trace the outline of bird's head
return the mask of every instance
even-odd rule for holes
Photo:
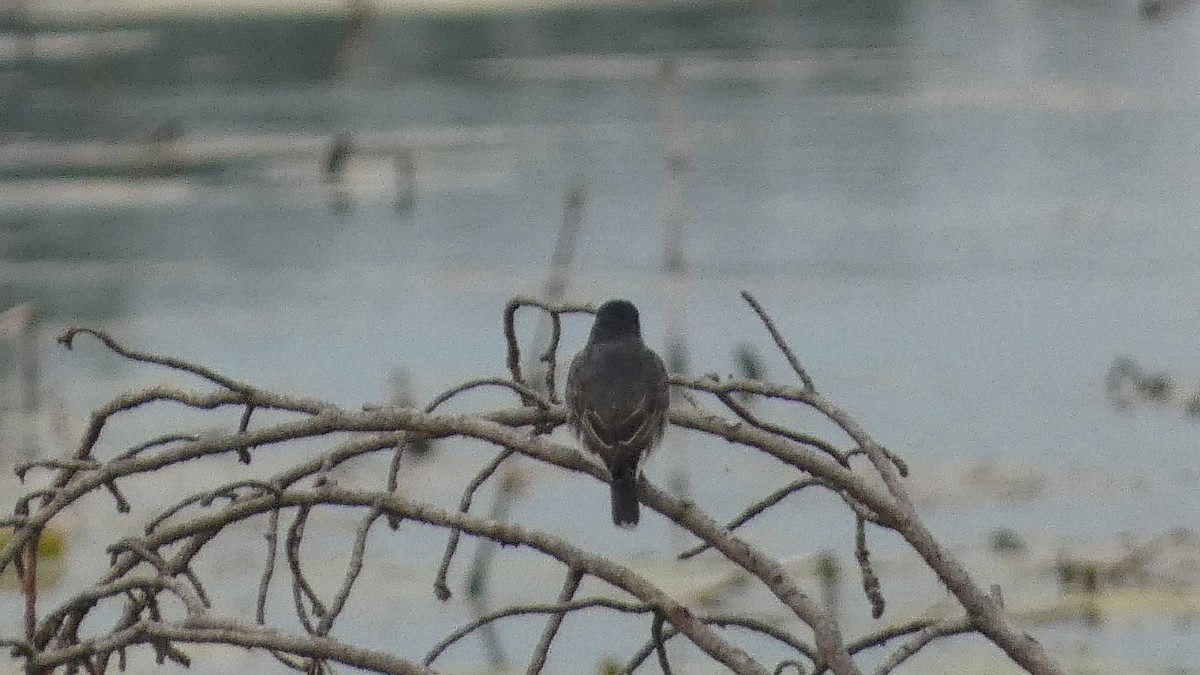
[[[602,305],[597,312],[590,337],[590,342],[601,342],[631,336],[640,337],[640,326],[638,310],[633,304],[625,300],[610,300]]]

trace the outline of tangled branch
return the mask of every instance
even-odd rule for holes
[[[26,620],[22,635],[0,637],[32,674],[61,668],[99,673],[124,664],[128,650],[146,648],[161,662],[191,663],[181,644],[202,643],[257,648],[298,672],[326,672],[331,662],[380,673],[430,673],[440,657],[468,636],[519,617],[543,616],[545,623],[529,658],[527,673],[541,672],[555,642],[573,626],[565,619],[605,611],[631,621],[651,620],[645,646],[627,645],[629,672],[655,654],[664,673],[672,670],[673,641],[686,640],[708,659],[742,675],[797,671],[860,675],[859,655],[866,650],[885,650],[874,672],[884,675],[934,640],[967,632],[979,633],[1031,674],[1050,675],[1062,672],[1037,642],[1017,628],[997,597],[981,589],[922,523],[904,486],[905,462],[874,440],[852,416],[822,395],[761,304],[747,292],[743,296],[799,379],[800,387],[743,379],[671,377],[694,405],[672,408],[670,424],[770,456],[789,473],[782,487],[759,497],[728,523],[719,523],[701,507],[643,482],[639,499],[697,539],[682,561],[710,550],[766,588],[773,603],[750,612],[703,611],[630,567],[589,549],[583,537],[563,538],[532,527],[472,513],[473,497],[516,454],[561,471],[607,480],[604,469],[548,434],[567,419],[554,387],[563,317],[594,311],[590,305],[558,305],[517,297],[502,313],[509,378],[475,378],[438,395],[424,408],[374,407],[353,411],[325,402],[268,391],[177,358],[130,349],[100,330],[74,328],[59,339],[68,348],[81,336],[93,337],[129,361],[163,367],[199,378],[210,390],[156,385],[117,397],[95,411],[71,455],[16,467],[19,477],[48,470],[49,484],[17,499],[13,517],[0,522],[12,534],[0,549],[0,572],[13,567],[24,581]],[[562,569],[562,586],[548,599],[483,613],[429,647],[422,658],[405,658],[334,637],[339,620],[354,610],[354,594],[370,561],[370,542],[408,535],[407,521],[446,532],[447,544],[432,586],[439,600],[450,602],[449,573],[462,537],[527,550]],[[856,516],[854,553],[875,619],[886,613],[885,586],[870,562],[866,523],[898,534],[939,578],[964,612],[952,620],[905,620],[847,641],[838,617],[810,596],[780,560],[738,534],[739,528],[802,490],[828,490]],[[231,456],[247,464],[263,452],[281,454],[301,440],[321,440],[325,447],[266,478],[246,477],[203,491],[181,488],[171,504],[146,516],[141,533],[108,546],[109,565],[94,581],[47,610],[37,607],[36,545],[44,529],[90,494],[107,491],[120,514],[134,509],[121,486],[168,477],[176,468],[208,458]],[[474,477],[464,476],[458,508],[443,508],[398,490],[404,446],[413,437],[474,439],[496,452]],[[220,534],[240,526],[261,527],[266,542],[251,616],[225,615],[214,608],[215,584],[204,582],[202,560],[220,556]],[[170,404],[202,411],[241,410],[228,432],[163,434],[124,448],[109,448],[104,432],[122,415]],[[322,578],[305,562],[304,547],[319,513],[352,512],[357,520],[340,580]],[[522,307],[546,313],[552,318],[552,342],[539,358],[547,365],[544,383],[525,382],[514,321]],[[812,410],[839,428],[844,438],[832,440],[761,417],[734,394],[749,394]],[[513,405],[473,414],[440,414],[442,404],[482,387],[499,387],[514,395]],[[390,467],[377,486],[345,487],[332,477],[337,466],[376,455]],[[741,632],[770,637],[785,656],[771,666],[757,660],[737,638]],[[283,412],[270,422],[251,425],[254,410]],[[596,581],[607,591],[577,599],[578,590]],[[280,603],[272,587],[284,584],[291,603]],[[765,618],[781,611],[791,624]],[[394,532],[374,527],[382,517]]]

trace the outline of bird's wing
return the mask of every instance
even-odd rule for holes
[[[570,412],[570,420],[577,434],[587,447],[613,460],[619,457],[640,455],[654,446],[661,440],[669,399],[667,375],[660,358],[647,350],[635,358],[647,359],[653,373],[649,381],[638,377],[628,381],[618,374],[617,382],[590,380],[585,382],[587,370],[585,360],[590,357],[586,351],[576,356],[571,366],[565,395]]]
[[[644,447],[653,436],[649,427],[655,423],[656,416],[648,408],[647,404],[651,398],[648,391],[637,401],[626,401],[627,405],[611,408],[604,414],[595,409],[589,409],[583,417],[584,424],[589,434],[606,447],[622,446]]]
[[[572,360],[568,370],[568,375],[564,394],[568,410],[568,422],[579,432],[579,416],[581,401],[581,384],[578,372],[583,354],[581,351]]]

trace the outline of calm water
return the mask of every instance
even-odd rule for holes
[[[688,142],[686,319],[691,370],[731,372],[733,347],[748,342],[765,354],[770,377],[787,381],[786,367],[736,292],[751,289],[773,314],[822,388],[913,464],[927,517],[948,542],[975,546],[995,527],[1013,527],[1050,547],[1197,526],[1195,427],[1176,405],[1118,415],[1103,399],[1103,373],[1120,353],[1179,377],[1189,395],[1200,381],[1195,345],[1200,252],[1200,12],[1183,5],[1158,21],[1143,21],[1127,2],[825,3],[793,9],[549,13],[478,19],[373,19],[356,33],[336,20],[165,23],[141,26],[128,54],[2,63],[3,140],[136,140],[174,119],[188,148],[240,137],[246,144],[202,171],[158,177],[2,164],[0,187],[0,306],[31,301],[39,314],[44,385],[79,425],[90,408],[118,392],[161,378],[88,348],[60,353],[50,339],[65,324],[97,324],[142,347],[192,358],[244,380],[353,406],[387,397],[388,373],[405,367],[423,399],[464,378],[504,371],[500,313],[508,297],[541,289],[569,185],[582,179],[588,196],[569,296],[590,301],[628,296],[642,307],[648,340],[663,345],[668,302],[659,273],[666,202],[658,58],[680,57]],[[1172,627],[1094,632],[1042,630],[1054,646],[1137,668],[1194,668],[1200,650]],[[724,446],[688,448],[697,500],[727,514],[779,480],[769,465],[747,465]],[[756,532],[764,540],[787,533],[789,557],[849,543],[844,514],[825,500],[801,498]],[[597,488],[539,472],[516,517],[567,533],[596,514],[563,517],[560,507]],[[1034,501],[973,495],[953,482],[983,461],[1043,483]],[[440,539],[388,544],[374,574],[421,577],[397,592],[426,602],[427,558]],[[321,146],[345,129],[358,140],[344,180],[349,206],[337,211],[319,169]],[[597,548],[657,560],[669,552],[667,528],[653,518],[634,540],[597,532]],[[397,213],[390,141],[400,136],[416,150],[414,208]],[[374,642],[407,654],[445,633],[461,616],[458,608]],[[452,486],[470,463],[455,455],[412,479]],[[563,648],[564,663],[594,663],[594,647],[584,639]],[[363,632],[392,610],[365,598]],[[468,641],[447,663],[478,663],[478,644]],[[677,460],[667,453],[649,471],[661,483]],[[564,344],[574,351],[587,329],[569,324]]]

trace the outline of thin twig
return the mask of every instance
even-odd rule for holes
[[[238,433],[244,433],[248,430],[250,421],[255,408],[254,404],[248,403],[245,406],[243,413],[239,421],[238,429]]]
[[[243,622],[215,619],[194,619],[184,624],[148,621],[140,621],[132,626],[77,645],[42,652],[31,659],[29,666],[37,672],[50,672],[56,668],[76,661],[88,653],[111,651],[138,644],[172,641],[180,642],[221,644],[289,653],[301,657],[339,662],[356,669],[392,675],[436,675],[427,668],[379,650],[367,649],[326,637],[307,635],[293,635]]]
[[[30,512],[30,504],[40,498],[44,503],[48,503],[60,494],[60,490],[55,487],[36,490],[31,491],[19,498],[14,506],[14,514],[19,517],[28,515]],[[32,530],[26,529],[23,532],[15,533],[14,537],[18,534],[22,534],[27,537],[31,536]],[[23,546],[24,542],[16,542]],[[3,567],[0,567],[0,571],[3,571]]]
[[[205,608],[211,607],[211,601],[199,576],[197,575],[192,567],[189,565],[184,567],[183,572],[184,577],[191,584],[196,596],[200,601],[201,605]]]
[[[313,612],[317,618],[325,616],[325,608],[304,575],[299,557],[299,549],[305,526],[311,507],[306,505],[299,508],[289,528],[285,542],[285,553],[293,579],[292,587],[294,604],[297,618],[308,633],[315,634],[315,628],[310,620],[305,603],[305,599],[311,604]]]
[[[807,487],[822,485],[820,480],[812,478],[795,481],[782,487],[751,505],[726,525],[726,529],[732,532],[792,494]],[[711,543],[703,542],[677,555],[677,559],[685,560],[695,556],[711,548]]]
[[[278,548],[278,527],[280,512],[279,508],[270,511],[267,530],[263,537],[267,543],[267,549],[266,558],[257,593],[255,618],[257,624],[261,625],[265,624],[266,607],[270,585],[274,572]]]
[[[825,452],[845,467],[849,469],[849,463],[846,455],[820,438],[812,435],[794,431],[780,425],[761,420],[747,407],[737,401],[727,392],[718,392],[717,397],[740,418],[756,427],[785,438],[814,447]]]
[[[651,631],[652,638],[660,667],[664,675],[672,675],[672,671],[669,662],[663,632],[663,627],[666,619],[663,614],[656,612],[652,620]]]
[[[524,306],[536,307],[552,314],[573,313],[595,313],[595,308],[589,304],[550,303],[534,298],[519,296],[510,300],[506,306],[503,319],[504,334],[507,347],[507,353],[506,364],[514,383],[524,386],[529,384],[524,380],[520,363],[520,349],[516,334],[515,323],[515,315],[518,309]],[[524,405],[535,405],[534,399],[523,399]]]
[[[405,434],[402,440],[395,444],[390,459],[386,482],[386,489],[388,493],[395,494],[399,487],[399,474],[404,455],[404,451],[408,443],[409,434]],[[387,522],[390,529],[394,531],[398,529],[401,521],[390,513],[387,517]]]
[[[278,487],[266,482],[251,479],[236,481],[209,491],[190,495],[160,513],[148,522],[144,529],[145,533],[149,534],[163,523],[194,503],[208,508],[218,497],[223,497],[232,501],[237,498],[236,490],[246,487],[253,487],[259,492],[279,493]]]
[[[486,480],[491,477],[503,462],[516,451],[505,448],[487,465],[480,470],[464,490],[459,505],[460,512],[465,513],[469,511],[475,493]],[[453,596],[446,582],[450,565],[457,548],[460,536],[460,531],[452,529],[435,579],[434,588],[435,594],[438,599],[444,601],[448,600]]]
[[[530,663],[527,669],[527,675],[536,675],[541,672],[547,658],[549,650],[567,612],[566,610],[551,614],[551,615],[533,652]],[[584,575],[582,571],[572,568],[568,572],[558,599],[560,605],[570,601],[578,589]]]
[[[134,350],[125,347],[103,331],[85,327],[73,327],[68,329],[57,338],[58,342],[68,349],[72,349],[74,338],[80,333],[94,336],[112,351],[125,358],[133,361],[158,365],[195,375],[233,391],[240,392],[254,391],[254,387],[220,374],[213,370],[178,358]]]
[[[173,433],[160,436],[132,447],[117,455],[114,459],[118,460],[131,459],[145,451],[151,449],[174,442],[192,442],[198,440],[198,436],[191,434],[184,434]]]
[[[700,618],[707,624],[726,628],[730,627],[742,629],[769,637],[789,647],[812,661],[817,661],[817,651],[814,647],[768,621],[749,616],[737,614],[710,614]],[[657,649],[657,642],[652,638],[646,642],[627,663],[622,672],[632,672]],[[678,633],[673,627],[667,626],[663,631],[664,641]]]
[[[503,322],[504,332],[507,348],[507,355],[506,364],[513,382],[518,385],[525,386],[520,360],[520,348],[515,329],[515,315],[517,311],[524,303],[514,298],[506,305]],[[532,402],[523,398],[523,404],[528,405]]]
[[[483,538],[479,542],[467,576],[467,597],[477,615],[482,615],[488,611],[493,562],[500,544],[489,538]],[[494,495],[488,518],[496,522],[507,522],[508,514],[518,490],[519,479],[511,462],[507,468]],[[488,624],[481,629],[480,636],[490,656],[491,665],[496,669],[506,669],[508,661],[507,656],[494,624]]]
[[[118,512],[123,513],[128,513],[131,509],[130,505],[127,500],[117,486],[115,479],[104,482],[104,486],[114,499]]]
[[[872,675],[888,675],[909,658],[938,638],[961,634],[973,629],[973,624],[968,618],[961,618],[935,623],[927,626],[916,632],[911,639],[903,644],[890,654],[878,664]]]
[[[545,351],[538,360],[545,364],[545,381],[546,395],[550,402],[556,405],[561,403],[557,395],[555,379],[557,361],[556,356],[561,334],[561,323],[560,312],[551,312],[551,336]]]
[[[549,409],[553,405],[532,389],[523,383],[506,380],[499,378],[478,378],[460,384],[438,395],[425,408],[426,413],[432,412],[450,399],[458,395],[471,390],[487,386],[494,386],[507,388],[517,393],[524,405],[535,406],[543,410]]]
[[[255,408],[253,404],[248,402],[245,406],[244,410],[239,422],[237,433],[242,434],[247,432],[251,418]],[[237,452],[240,463],[247,465],[251,463],[251,456],[248,448],[239,448]]]
[[[667,626],[661,631],[660,635],[647,640],[643,646],[632,655],[620,671],[624,675],[630,675],[644,662],[648,659],[651,654],[657,653],[658,645],[664,644],[680,632],[673,626]]]
[[[32,643],[36,634],[37,620],[39,544],[42,532],[41,528],[34,528],[28,542],[25,546],[25,562],[23,569],[19,570],[21,584],[24,600],[25,640]]]
[[[653,608],[645,603],[621,601],[603,597],[593,597],[561,603],[545,604],[525,604],[512,606],[477,617],[470,622],[456,629],[445,638],[434,645],[427,653],[422,663],[430,666],[448,648],[481,627],[495,621],[516,616],[566,613],[595,608],[610,609],[625,613],[636,614],[652,612]]]
[[[940,622],[929,618],[918,618],[899,624],[886,627],[848,643],[847,648],[851,654],[857,654],[865,650],[881,646],[896,638],[917,633]],[[825,664],[815,660],[813,675],[821,675],[828,669]],[[969,629],[969,621],[963,618],[954,621],[965,624],[964,632]]]
[[[13,470],[19,481],[24,483],[26,475],[29,471],[36,468],[47,469],[60,469],[69,468],[77,471],[94,470],[102,466],[99,462],[89,459],[82,460],[67,458],[65,459],[46,459],[27,462],[15,465]]]
[[[777,436],[781,436],[824,452],[844,466],[848,466],[847,459],[851,453],[844,453],[832,444],[817,436],[789,429],[776,424],[762,421],[744,406],[730,396],[737,393],[751,393],[764,397],[796,402],[811,406],[819,398],[815,393],[787,386],[746,379],[733,379],[721,381],[712,376],[690,378],[673,374],[670,379],[672,385],[713,394],[749,424]]]
[[[381,509],[372,509],[362,520],[356,532],[352,552],[343,581],[336,594],[327,612],[322,615],[315,634],[324,636],[329,634],[338,616],[342,611],[353,587],[362,569],[367,539],[371,526],[382,514]]]
[[[862,586],[865,594],[871,605],[873,618],[877,619],[881,617],[885,609],[885,602],[882,594],[878,577],[875,573],[870,561],[865,532],[865,521],[863,517],[856,516],[855,556],[862,576]]]
[[[905,460],[892,452],[884,446],[878,446],[878,450],[884,454],[896,467],[901,477],[908,477],[909,473],[909,468]],[[860,447],[854,449],[847,453],[847,458],[859,455],[867,455],[867,451],[864,448]]]
[[[809,659],[814,661],[817,657],[817,650],[810,644],[798,638],[772,622],[755,617],[739,614],[711,614],[702,618],[705,622],[712,625],[737,628],[769,637],[785,645]]]
[[[777,346],[801,381],[805,390],[810,391],[815,391],[814,383],[798,360],[770,317],[750,292],[743,290],[741,295],[753,309],[765,326]]]

